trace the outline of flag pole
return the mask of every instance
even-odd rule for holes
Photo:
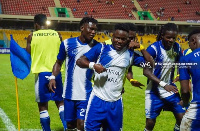
[[[16,98],[17,104],[17,108],[18,122],[18,131],[20,131],[20,116],[19,109],[19,105],[18,92],[17,79],[17,77],[15,77],[15,81],[16,93]]]

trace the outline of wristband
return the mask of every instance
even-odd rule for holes
[[[159,85],[162,87],[164,87],[168,84],[163,81],[160,81]]]
[[[179,74],[175,76],[174,79],[175,79],[180,76]]]
[[[140,49],[139,47],[138,51],[144,50],[145,49],[143,45],[141,43],[140,45]]]
[[[133,82],[137,82],[137,80],[135,79],[131,79],[128,81]]]
[[[94,69],[95,62],[94,64],[94,62],[90,62],[89,65],[89,69]]]
[[[53,75],[49,76],[44,76],[49,80],[50,80],[54,79],[55,81],[55,76]]]

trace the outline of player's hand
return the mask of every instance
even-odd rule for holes
[[[131,40],[129,44],[129,49],[134,50],[132,49],[140,48],[140,44],[138,42]]]
[[[131,82],[132,86],[139,87],[137,88],[144,89],[140,86],[145,86],[143,84],[138,81],[131,81],[130,84]]]
[[[101,73],[106,71],[106,67],[105,69],[101,64],[96,64],[93,66],[95,71],[100,74]]]
[[[49,82],[48,86],[49,90],[50,91],[54,93],[55,93],[54,89],[56,89],[56,83],[55,79],[51,79]]]
[[[171,92],[178,93],[178,88],[174,86],[170,85],[166,85],[164,88],[166,91]]]

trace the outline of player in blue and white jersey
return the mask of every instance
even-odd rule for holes
[[[112,40],[112,45],[106,45],[102,44],[94,47],[88,52],[84,54],[81,58],[77,60],[77,65],[83,68],[89,68],[95,70],[95,73],[93,90],[90,96],[87,109],[85,124],[85,131],[96,131],[100,130],[101,126],[103,126],[103,130],[118,131],[122,130],[123,112],[122,96],[121,92],[123,87],[123,80],[127,69],[130,65],[134,57],[133,51],[132,51],[127,48],[134,48],[139,47],[139,43],[131,41],[129,45],[128,38],[128,26],[125,24],[116,24],[115,27]],[[140,52],[142,52],[146,60],[151,59],[150,55],[144,50]],[[142,63],[143,61],[145,59],[142,59]]]
[[[179,69],[180,76],[181,90],[181,97],[183,101],[183,103],[180,103],[184,106],[182,107],[189,107],[186,112],[182,120],[180,128],[181,131],[199,131],[200,129],[200,79],[199,81],[200,75],[200,29],[195,29],[197,30],[193,30],[188,36],[189,44],[190,48],[192,51],[191,53],[181,58],[180,63],[181,61],[181,65]],[[189,86],[190,77],[192,78],[192,82],[193,86],[191,92],[192,90],[192,99],[189,106],[190,96],[191,96]]]
[[[145,131],[152,131],[155,125],[157,116],[159,116],[160,112],[163,110],[168,110],[172,112],[173,112],[174,116],[176,119],[176,125],[175,123],[174,131],[179,131],[180,125],[183,115],[185,111],[180,104],[176,104],[181,101],[176,85],[173,82],[175,66],[175,63],[179,61],[179,60],[182,55],[181,49],[179,44],[175,42],[178,32],[177,26],[175,24],[171,23],[166,23],[162,28],[159,33],[157,38],[157,42],[154,43],[147,48],[147,52],[152,56],[155,62],[155,67],[151,70],[152,72],[150,74],[149,68],[144,68],[144,75],[148,77],[148,81],[147,88],[145,92],[145,104],[146,122]]]
[[[92,90],[92,86],[91,79],[93,74],[93,70],[89,69],[83,69],[76,65],[76,60],[81,56],[88,51],[93,47],[99,43],[93,39],[96,33],[97,29],[97,25],[98,23],[96,19],[89,17],[85,17],[80,21],[80,25],[81,35],[78,37],[70,38],[63,41],[61,44],[59,53],[57,57],[57,60],[53,68],[52,76],[57,76],[59,72],[64,60],[66,60],[66,67],[65,82],[63,88],[64,108],[65,120],[67,121],[67,125],[68,129],[73,129],[77,128],[79,130],[84,130],[84,122],[88,99]],[[55,85],[55,81],[56,80],[52,79],[49,84],[49,87],[52,92],[54,92]]]

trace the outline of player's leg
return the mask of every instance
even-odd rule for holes
[[[103,119],[104,121],[107,115],[107,107],[105,107],[105,101],[102,100],[96,96],[95,96],[93,92],[92,92],[89,99],[86,113],[85,120],[85,130],[88,131],[99,131],[102,126],[103,122]],[[103,126],[104,128],[104,125]]]
[[[166,98],[165,99],[166,102],[168,106],[168,109],[172,111],[176,120],[175,127],[174,126],[174,131],[178,131],[180,130],[180,126],[183,116],[185,112],[185,111],[181,105],[179,104],[181,100],[179,94],[175,94]]]
[[[63,87],[61,73],[56,77],[55,81],[56,79],[56,86],[55,93],[53,93],[51,94],[52,98],[52,100],[54,100],[57,107],[59,111],[59,115],[64,128],[65,129],[67,129],[67,124],[65,120],[64,119],[64,101],[62,97],[63,91]]]
[[[67,99],[64,99],[64,118],[67,123],[67,130],[77,129],[76,128],[76,112],[75,105],[75,101]]]
[[[86,111],[88,102],[88,100],[81,100],[83,101],[78,101],[76,102],[77,116],[77,129],[83,131],[84,131],[84,123]]]
[[[160,113],[162,109],[164,104],[162,100],[156,95],[154,94],[150,94],[146,93],[145,98],[145,105],[146,121],[146,125],[144,131],[152,131],[154,127],[156,122],[156,118]]]
[[[106,119],[106,123],[103,128],[106,131],[120,131],[122,130],[123,114],[123,107],[122,98],[114,102],[105,102],[105,108],[106,106],[108,111]]]
[[[65,129],[67,129],[67,124],[65,120],[64,119],[64,101],[55,101],[56,104],[59,111],[59,115],[64,128]]]
[[[36,74],[35,77],[35,91],[36,101],[38,104],[38,106],[40,114],[40,122],[43,129],[43,130],[48,131],[52,130],[50,128],[50,118],[48,112],[48,102],[50,99],[50,94],[47,86],[49,82],[45,77],[45,76],[50,74],[51,73],[43,72],[42,73]]]
[[[40,114],[40,122],[43,130],[48,131],[52,130],[50,128],[50,118],[48,112],[48,102],[40,103],[39,101],[38,106]]]

